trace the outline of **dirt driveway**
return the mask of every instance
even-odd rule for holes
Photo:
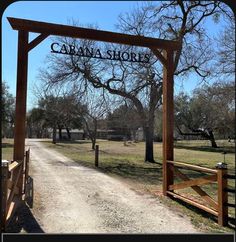
[[[35,197],[34,206],[31,212],[42,230],[47,233],[196,233],[198,232],[193,226],[188,218],[184,217],[176,212],[171,211],[155,197],[148,195],[142,195],[137,193],[128,185],[95,169],[86,168],[65,157],[57,152],[44,147],[42,143],[34,139],[28,139],[26,144],[31,150],[30,173],[34,180],[34,185]]]

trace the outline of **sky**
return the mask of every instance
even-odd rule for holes
[[[13,30],[8,22],[7,17],[13,17],[60,24],[67,24],[72,18],[79,21],[82,25],[93,24],[98,25],[100,29],[104,30],[117,32],[115,25],[117,22],[117,18],[120,13],[130,12],[137,3],[134,1],[20,1],[12,4],[4,11],[2,18],[2,80],[6,81],[10,91],[15,97],[16,89],[16,74],[17,52],[17,31]],[[27,110],[31,109],[36,103],[36,99],[34,95],[34,87],[39,81],[38,77],[39,69],[45,67],[45,58],[50,52],[50,45],[54,41],[49,37],[38,45],[38,46],[29,52],[28,71],[28,83],[27,106]],[[190,92],[198,85],[195,77],[190,76],[189,81],[185,81],[183,85],[180,83],[176,83],[175,88],[175,92],[184,89],[184,91]],[[215,34],[220,26],[221,25],[216,25],[210,20],[206,26],[211,34]],[[37,36],[36,34],[30,34],[30,41]]]

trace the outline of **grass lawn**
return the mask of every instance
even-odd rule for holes
[[[13,146],[14,142],[13,139],[2,139],[2,150],[1,148],[2,154],[2,160],[12,160],[13,158]]]
[[[99,170],[109,174],[125,181],[133,186],[135,190],[142,193],[147,192],[155,196],[159,196],[162,201],[172,209],[178,210],[190,216],[193,223],[199,228],[213,232],[228,232],[232,231],[229,227],[225,228],[218,226],[214,217],[191,206],[181,202],[166,198],[162,194],[162,143],[154,143],[154,154],[156,163],[144,163],[144,155],[145,147],[144,142],[134,143],[124,146],[124,142],[112,141],[98,140],[99,150]],[[227,152],[225,159],[228,166],[229,173],[234,173],[235,167],[235,143],[231,143],[222,140],[217,142],[219,148],[215,149],[211,148],[208,141],[181,141],[175,142],[174,157],[175,161],[182,161],[188,163],[214,168],[217,163],[224,161],[223,151]],[[42,141],[47,146],[54,149],[82,165],[94,168],[94,151],[92,150],[90,141],[85,140],[76,142],[60,142],[55,145],[48,141]],[[201,186],[205,191],[215,199],[217,188],[216,184]],[[199,200],[198,196],[191,188],[180,190],[182,194],[184,193]],[[191,178],[205,175],[197,172],[186,170],[181,170]],[[235,203],[235,195],[229,192],[229,203]],[[10,148],[3,147],[3,160],[6,152],[6,158]],[[229,208],[229,213],[231,217],[235,217],[235,212],[233,208]],[[229,180],[229,187],[235,187],[234,180]]]

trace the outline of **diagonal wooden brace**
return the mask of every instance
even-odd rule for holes
[[[195,186],[191,186],[192,189],[196,192],[210,205],[216,210],[218,210],[218,205],[216,201],[211,197],[203,190],[198,186],[196,184]],[[180,178],[185,181],[189,181],[190,180],[185,174],[181,172],[175,167],[174,166],[174,170],[173,168],[175,174]]]
[[[154,48],[150,48],[152,51],[161,62],[166,68],[167,64],[167,60],[166,59],[161,53],[158,49]]]
[[[33,40],[29,43],[28,44],[27,50],[28,52],[35,47],[50,35],[48,34],[41,34],[38,36]]]

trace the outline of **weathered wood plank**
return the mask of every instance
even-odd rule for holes
[[[12,201],[9,207],[9,208],[6,218],[6,226],[8,225],[12,218],[14,214],[14,213],[19,205],[21,201],[20,200],[17,196],[15,196]]]
[[[22,161],[15,161],[9,165],[9,172],[11,172],[16,169],[16,168],[22,164]]]
[[[19,180],[22,174],[21,175],[21,170],[20,168],[22,167],[19,167],[18,174],[17,172],[16,178],[14,182],[13,186],[8,198],[7,203],[7,212],[14,196],[16,193],[16,188],[18,184],[18,180]]]

